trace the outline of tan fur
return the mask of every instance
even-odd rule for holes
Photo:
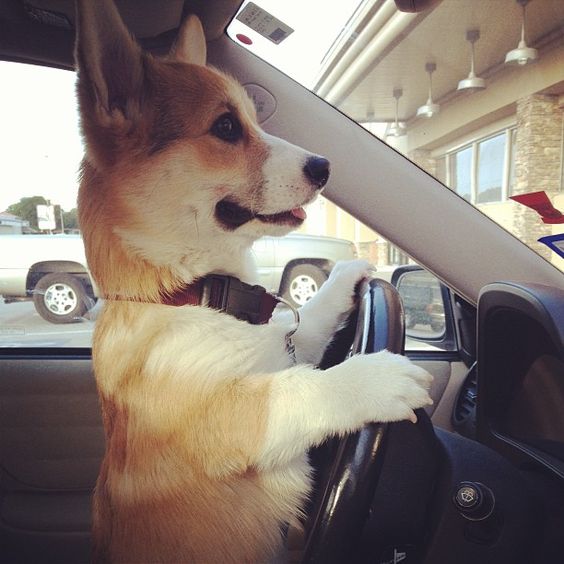
[[[166,265],[160,266],[143,261],[124,248],[116,229],[124,225],[130,226],[143,223],[147,236],[156,236],[162,229],[162,216],[158,217],[153,233],[146,217],[140,217],[139,200],[156,195],[163,210],[173,206],[182,198],[182,185],[175,182],[177,178],[190,174],[191,181],[197,182],[196,173],[206,178],[212,170],[216,184],[220,185],[223,174],[227,178],[237,174],[249,177],[249,200],[253,200],[252,190],[258,181],[253,173],[264,159],[267,149],[252,131],[256,126],[254,108],[244,93],[225,76],[205,68],[155,60],[147,55],[148,67],[156,75],[152,80],[159,85],[159,96],[167,100],[171,92],[180,93],[169,101],[166,118],[161,116],[152,127],[140,126],[141,134],[132,135],[130,129],[118,123],[118,133],[124,127],[126,134],[118,134],[119,148],[103,143],[88,143],[89,158],[84,162],[79,202],[81,225],[90,267],[103,295],[107,297],[138,298],[142,300],[157,301],[161,293],[169,293],[184,283],[184,276]],[[226,147],[219,140],[205,137],[213,119],[235,105],[239,110],[239,115],[248,131],[244,146]],[[183,125],[174,144],[164,151],[148,156],[152,146],[160,140],[151,135],[151,128],[166,127],[169,123]],[[89,126],[89,118],[82,118],[87,139],[92,135],[95,141],[101,134],[98,126]],[[168,190],[155,195],[155,185],[160,184],[177,188],[180,193]],[[169,198],[165,205],[161,198]],[[96,130],[91,133],[89,127]]]
[[[174,308],[157,304],[161,297],[209,271],[209,264],[202,264],[200,229],[214,220],[189,203],[200,198],[218,201],[237,184],[239,201],[252,208],[263,206],[261,167],[270,153],[257,125],[254,107],[240,86],[223,73],[194,64],[188,52],[195,44],[182,35],[193,23],[185,27],[169,58],[157,59],[141,52],[127,37],[111,3],[102,1],[96,8],[87,1],[79,3],[78,84],[82,125],[87,145],[79,196],[79,215],[89,266],[102,296],[108,300],[96,324],[93,346],[93,359],[106,433],[106,450],[94,496],[93,557],[96,562],[254,562],[269,558],[281,543],[280,526],[297,516],[310,482],[297,478],[280,489],[276,469],[259,469],[259,456],[267,426],[270,375],[256,370],[257,360],[249,360],[246,350],[262,340],[267,348],[259,365],[275,370],[285,368],[290,363],[284,351],[283,331],[267,337],[263,327],[253,327],[241,336],[241,322],[200,308]],[[229,110],[243,123],[244,140],[231,146],[208,133],[215,119]],[[210,351],[217,353],[219,324],[234,335],[228,363],[215,368],[205,360]],[[103,20],[101,34],[121,36],[120,42],[92,36],[92,21]],[[233,239],[233,254],[250,244],[247,236]],[[202,59],[201,46],[196,48],[195,59]],[[221,272],[222,262],[210,268]],[[194,327],[210,325],[199,333]]]
[[[204,306],[164,306],[161,298],[210,273],[228,274],[256,284],[256,271],[251,254],[252,242],[264,235],[285,235],[303,219],[301,207],[314,199],[329,177],[328,161],[260,130],[253,105],[238,82],[216,70],[204,67],[206,45],[200,22],[188,17],[169,56],[160,59],[144,53],[129,35],[111,0],[77,0],[77,34],[78,92],[86,148],[79,195],[79,217],[89,266],[105,303],[96,324],[92,352],[106,435],[106,449],[93,500],[93,554],[95,562],[126,563],[157,562],[265,562],[280,550],[284,525],[299,519],[312,484],[306,451],[329,436],[356,430],[369,421],[414,418],[413,409],[427,404],[429,376],[403,358],[386,352],[352,358],[322,373],[316,369],[327,343],[354,306],[355,286],[370,273],[365,261],[337,264],[318,294],[301,309],[301,322],[294,336],[297,363],[294,367],[286,349],[285,335],[296,329],[292,315],[280,311],[268,325],[252,325]],[[236,133],[236,139],[224,134],[225,116]]]
[[[280,541],[280,523],[294,518],[291,508],[304,500],[299,492],[292,494],[292,487],[281,493],[268,488],[269,472],[259,472],[256,463],[265,430],[270,378],[264,374],[245,376],[234,374],[227,380],[219,373],[216,381],[207,374],[198,374],[206,365],[179,372],[175,337],[186,322],[181,310],[157,305],[112,302],[107,305],[97,324],[94,346],[95,364],[107,438],[107,450],[96,489],[94,535],[98,561],[130,562],[259,562],[267,558]],[[197,349],[205,349],[207,336],[203,335]]]

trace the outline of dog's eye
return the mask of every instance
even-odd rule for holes
[[[234,143],[242,137],[242,127],[238,119],[232,113],[225,113],[218,118],[214,123],[211,129],[212,134],[222,140],[232,143]]]

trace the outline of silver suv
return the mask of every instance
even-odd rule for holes
[[[341,239],[300,234],[291,234],[285,237],[265,237],[257,241],[253,248],[257,261],[260,280],[260,284],[273,293],[277,293],[295,306],[300,306],[307,302],[312,297],[327,278],[335,263],[340,260],[349,260],[357,257],[356,247],[353,242]]]
[[[58,324],[71,323],[79,320],[96,302],[97,297],[96,288],[88,271],[81,237],[77,235],[20,235],[0,235],[0,291],[5,303],[33,300],[37,312],[47,321]],[[318,290],[337,261],[356,258],[356,248],[353,242],[339,239],[298,234],[292,234],[283,238],[267,237],[255,242],[254,249],[259,272],[259,283],[270,291],[281,295],[293,305],[300,306],[309,300]]]

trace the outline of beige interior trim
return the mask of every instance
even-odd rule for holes
[[[445,389],[433,413],[431,418],[434,425],[448,431],[455,432],[451,420],[454,404],[461,386],[468,372],[468,368],[461,362],[454,362],[450,364],[451,368],[450,375]]]

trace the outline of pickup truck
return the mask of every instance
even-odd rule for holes
[[[69,323],[77,321],[96,303],[98,296],[96,286],[90,275],[86,261],[81,235],[28,235],[0,235],[0,294],[4,299],[4,303],[33,299],[36,310],[46,320],[53,323]],[[295,306],[301,306],[312,297],[326,279],[335,262],[355,258],[357,253],[354,243],[342,239],[296,234],[292,234],[282,238],[265,237],[257,241],[253,248],[259,272],[259,283],[268,290],[281,296]]]

